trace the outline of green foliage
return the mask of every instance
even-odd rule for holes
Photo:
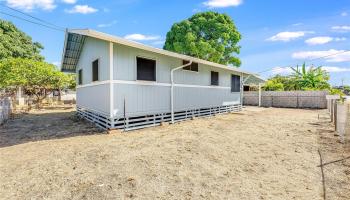
[[[186,20],[174,24],[171,29],[167,34],[164,49],[175,52],[187,55],[222,64],[231,64],[236,66],[240,66],[241,62],[238,58],[233,56],[233,54],[240,54],[240,46],[236,45],[241,40],[241,35],[238,31],[232,19],[226,14],[220,14],[216,12],[204,12],[202,13],[198,13]]]
[[[322,66],[318,67],[314,68],[315,67],[309,67],[311,68],[307,69],[306,68],[305,62],[300,69],[298,66],[296,68],[290,67],[293,71],[292,77],[296,82],[298,89],[304,90],[317,89],[319,90],[330,89],[330,86],[328,82],[330,78],[329,73],[328,73],[324,70],[322,70]]]
[[[322,70],[322,67],[316,67],[318,68],[311,67],[307,69],[304,63],[300,69],[297,65],[296,69],[292,67],[293,72],[291,75],[287,76],[276,75],[268,80],[264,87],[265,90],[275,91],[279,91],[283,90],[285,91],[306,90],[329,90],[331,87],[329,83],[328,84],[329,79],[329,75],[326,71]]]
[[[341,98],[346,95],[341,91],[343,90],[337,89],[332,88],[329,90],[331,95],[340,95]]]
[[[350,86],[344,86],[343,90],[345,94],[350,95]]]
[[[44,47],[42,45],[36,42],[33,42],[31,38],[23,32],[18,29],[13,23],[6,21],[0,19],[0,60],[6,58],[14,57],[15,58],[27,58],[37,60],[43,60],[43,58],[40,54],[40,50]]]
[[[74,76],[65,74],[57,70],[57,69],[54,65],[41,61],[34,60],[22,58],[10,58],[1,60],[0,65],[0,88],[4,88],[12,94],[20,87],[22,87],[26,94],[35,96],[38,104],[50,93],[55,90],[60,90],[66,88],[75,87],[73,83],[75,78]]]
[[[263,90],[268,91],[284,91],[284,85],[281,81],[280,83],[279,80],[275,79],[271,79],[266,82],[264,88],[263,86]]]

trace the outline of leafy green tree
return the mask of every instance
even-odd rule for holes
[[[197,13],[188,19],[174,24],[171,29],[167,34],[165,44],[163,48],[167,50],[191,56],[226,65],[229,64],[239,67],[241,65],[241,61],[233,54],[240,54],[240,46],[236,45],[241,40],[241,35],[238,31],[232,19],[228,15],[210,11],[210,12]]]
[[[23,88],[25,93],[35,97],[35,100],[38,106],[40,106],[42,101],[50,94],[55,90],[60,90],[66,88],[73,87],[72,83],[75,77],[64,73],[59,71],[54,65],[41,61],[34,60],[22,58],[10,58],[1,60],[0,65],[0,88],[6,89],[14,98],[15,93],[19,87]]]
[[[40,51],[44,47],[39,43],[33,42],[31,37],[27,35],[23,32],[18,29],[13,23],[6,21],[0,19],[0,60],[6,58],[14,57],[15,58],[27,58],[37,60],[44,60],[43,56],[40,55]]]
[[[310,90],[319,89],[321,90],[326,89],[330,89],[330,85],[328,82],[330,78],[329,73],[322,69],[322,67],[311,67],[307,70],[305,62],[300,69],[298,66],[296,68],[290,67],[293,71],[292,77],[294,78],[296,82],[298,87],[297,89],[306,90]]]
[[[274,79],[270,79],[272,80],[268,80],[265,84],[263,88],[263,90],[268,91],[284,91],[285,87],[284,89],[284,84],[279,81],[280,80]]]

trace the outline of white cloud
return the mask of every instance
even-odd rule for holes
[[[348,13],[346,12],[343,12],[342,11],[341,16],[345,17],[348,16]]]
[[[325,67],[322,67],[322,69],[328,72],[334,72],[332,73],[341,72],[350,72],[350,68],[342,67],[327,66],[323,66]]]
[[[61,0],[65,3],[70,4],[74,4],[78,1],[76,0]]]
[[[160,41],[156,41],[152,42],[152,45],[161,46],[165,44],[165,41],[163,40],[158,40]]]
[[[288,32],[281,32],[267,39],[269,41],[279,41],[288,42],[295,39],[302,37],[303,37],[307,34],[315,33],[311,31],[304,31],[290,32],[286,31]]]
[[[271,70],[272,74],[288,74],[292,72],[293,70],[289,67],[276,67]]]
[[[332,29],[333,31],[340,32],[350,32],[350,26],[333,26]]]
[[[68,10],[64,10],[68,13],[74,13],[87,14],[94,13],[98,11],[98,9],[96,9],[87,5],[75,5],[72,9]]]
[[[296,24],[292,24],[292,26],[300,26],[304,24],[302,23],[294,23]]]
[[[139,34],[128,34],[130,35],[126,35],[124,38],[129,40],[140,41],[147,41],[158,40],[162,37],[158,36],[147,35]]]
[[[331,49],[327,51],[306,51],[296,52],[292,54],[292,58],[299,59],[316,59],[322,57],[326,57],[326,62],[349,62],[350,60],[350,52],[343,50],[339,50]]]
[[[6,0],[7,5],[11,7],[20,9],[28,12],[38,8],[39,9],[50,11],[56,8],[56,5],[54,4],[54,0]]]
[[[213,8],[219,8],[230,7],[234,7],[238,6],[243,3],[243,0],[209,0],[203,3],[206,7]]]
[[[97,27],[102,28],[110,27],[116,24],[117,22],[117,20],[115,20],[109,23],[102,24],[98,24]]]
[[[341,38],[335,38],[327,36],[322,36],[320,37],[314,37],[307,40],[305,42],[310,45],[317,45],[324,44],[334,41],[344,41],[347,39],[343,37]]]

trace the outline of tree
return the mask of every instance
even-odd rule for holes
[[[344,86],[343,90],[346,95],[350,95],[350,86]]]
[[[298,66],[296,68],[290,67],[293,71],[292,77],[294,78],[297,84],[298,88],[298,89],[305,90],[322,89],[320,90],[326,89],[330,89],[330,85],[328,82],[330,78],[329,73],[328,73],[324,70],[323,70],[321,66],[319,67],[314,68],[313,66],[308,69],[306,68],[306,64],[304,63],[300,69]]]
[[[20,87],[22,87],[25,93],[35,97],[35,101],[39,107],[44,99],[55,90],[60,90],[66,88],[72,87],[74,76],[68,75],[62,72],[58,71],[54,65],[41,61],[34,60],[22,58],[11,58],[7,59],[3,59],[0,63],[0,88],[6,89],[14,98],[16,90]]]
[[[197,13],[190,18],[179,23],[175,23],[167,34],[165,44],[163,48],[167,50],[191,56],[226,65],[229,64],[239,67],[242,62],[236,57],[232,54],[240,54],[240,46],[236,45],[241,40],[241,35],[238,31],[232,19],[226,14],[219,14],[218,12],[209,12]]]
[[[270,79],[272,80],[268,80],[265,84],[263,88],[266,91],[284,91],[285,87],[284,89],[284,84],[280,82],[276,79]]]
[[[291,67],[293,74],[286,76],[277,75],[273,77],[268,80],[264,87],[265,90],[275,91],[279,91],[284,90],[284,91],[307,90],[330,90],[331,86],[328,82],[330,77],[328,73],[320,67],[313,67],[307,68],[304,63],[300,69],[298,65],[296,68]]]
[[[27,58],[37,60],[44,60],[43,56],[40,55],[40,51],[44,47],[39,43],[33,42],[31,37],[27,35],[23,32],[18,29],[13,23],[6,21],[0,19],[0,60],[6,58],[14,57],[15,58]]]

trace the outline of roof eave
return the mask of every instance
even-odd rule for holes
[[[89,29],[71,29],[66,31],[69,33],[73,33],[87,36],[99,39],[116,43],[136,48],[168,56],[173,57],[174,57],[186,60],[193,60],[191,61],[211,66],[228,70],[232,71],[249,75],[256,75],[256,74],[243,70],[241,70],[234,66],[230,67],[220,64],[193,57],[173,52],[153,47],[136,42],[127,40],[126,39],[111,35],[93,30]]]

